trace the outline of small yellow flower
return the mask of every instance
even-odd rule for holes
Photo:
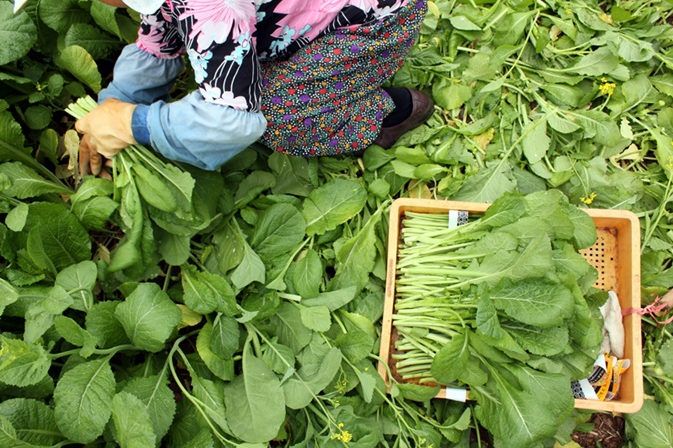
[[[616,83],[605,82],[599,86],[599,89],[602,95],[611,95],[613,94],[616,87]]]
[[[593,192],[588,195],[588,196],[580,198],[580,201],[588,205],[592,203],[597,196],[598,195],[594,192]]]
[[[572,9],[568,8],[566,10],[566,14],[571,15],[572,13]]]
[[[602,13],[603,14],[599,15],[599,19],[604,22],[609,24],[613,24],[613,20],[610,14]]]
[[[348,430],[341,430],[342,427],[343,429],[344,424],[339,422],[338,427],[341,433],[335,433],[330,436],[331,440],[338,440],[346,444],[351,441],[353,436],[352,435]]]

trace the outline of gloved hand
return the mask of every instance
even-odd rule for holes
[[[90,166],[93,172],[95,166],[101,166],[100,155],[110,159],[122,149],[133,144],[137,143],[133,136],[131,124],[133,115],[136,105],[123,102],[112,98],[105,101],[90,113],[75,123],[76,130],[85,135],[80,144],[80,169],[84,166],[82,162]]]
[[[97,177],[101,172],[104,158],[96,151],[95,147],[91,144],[89,135],[85,134],[80,141],[79,148],[79,155],[78,159],[80,176],[83,177],[88,174],[92,174]]]

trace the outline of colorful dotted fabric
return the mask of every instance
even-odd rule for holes
[[[304,157],[342,154],[361,151],[374,142],[379,132],[382,120],[394,107],[392,100],[380,86],[399,69],[417,39],[421,23],[427,9],[426,1],[412,1],[392,16],[349,29],[339,29],[314,41],[300,50],[287,60],[262,64],[262,111],[268,121],[267,129],[260,141],[273,150],[291,155]]]

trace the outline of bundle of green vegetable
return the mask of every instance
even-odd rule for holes
[[[527,195],[506,195],[494,202],[480,218],[449,230],[447,215],[407,213],[403,222],[402,241],[398,257],[394,325],[398,333],[395,373],[403,381],[466,385],[477,404],[475,414],[481,423],[507,446],[528,447],[553,434],[572,412],[574,402],[569,382],[587,377],[600,348],[602,322],[597,308],[605,294],[593,289],[597,271],[576,251],[595,243],[596,231],[592,218],[574,206],[559,191],[547,191]]]
[[[209,224],[208,220],[199,215],[193,206],[192,197],[195,182],[190,173],[181,169],[174,164],[164,162],[152,151],[141,145],[132,145],[119,153],[113,160],[114,192],[113,198],[119,203],[120,226],[125,235],[114,251],[108,269],[111,273],[124,269],[132,277],[141,276],[152,264],[152,254],[142,248],[143,235],[154,233],[148,217],[161,229],[178,237],[185,237],[188,246],[189,238]],[[80,119],[97,107],[97,103],[88,95],[70,106],[65,110],[76,119]],[[73,200],[74,205],[82,197],[81,188]],[[169,259],[169,263],[178,264]],[[91,179],[92,185],[97,181]]]

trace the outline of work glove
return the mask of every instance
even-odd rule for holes
[[[95,175],[99,175],[103,163],[102,156],[108,159],[112,158],[121,150],[126,147],[137,143],[133,136],[131,124],[133,115],[136,105],[110,98],[84,117],[75,123],[76,130],[84,135],[80,142],[79,166],[82,176],[90,172]]]

